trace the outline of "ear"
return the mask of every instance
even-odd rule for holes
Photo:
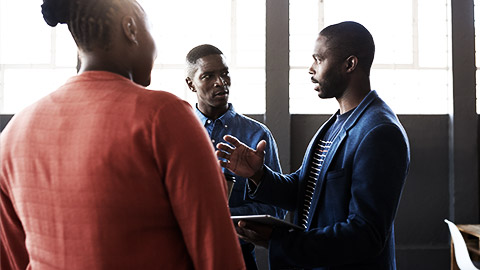
[[[138,45],[137,35],[138,29],[137,25],[134,18],[130,16],[125,16],[122,20],[122,27],[123,33],[127,39],[128,40],[134,44]]]
[[[358,64],[358,58],[356,56],[352,55],[345,60],[346,66],[346,72],[348,73],[352,72],[357,68]]]
[[[189,88],[192,92],[196,92],[195,88],[192,81],[190,77],[187,77],[185,80]]]

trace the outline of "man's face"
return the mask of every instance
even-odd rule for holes
[[[320,98],[340,98],[346,90],[347,84],[347,80],[343,68],[345,63],[344,59],[339,59],[333,54],[333,50],[329,49],[326,38],[320,35],[316,41],[313,55],[314,61],[308,72],[312,75],[311,79],[315,86],[314,88]]]
[[[200,110],[205,113],[214,110],[223,110],[228,108],[229,89],[231,82],[227,64],[223,55],[213,54],[198,59],[196,66],[196,70],[192,77],[188,77],[186,80],[190,89],[197,94],[198,104]]]

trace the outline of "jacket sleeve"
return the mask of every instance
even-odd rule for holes
[[[178,101],[173,108],[158,113],[163,116],[154,125],[153,130],[158,133],[167,128],[169,132],[165,132],[160,136],[153,136],[154,143],[154,149],[158,166],[163,173],[165,180],[165,185],[175,217],[183,236],[185,245],[192,260],[194,268],[202,270],[215,269],[245,269],[240,247],[233,224],[230,218],[226,193],[226,183],[205,130],[196,118],[190,106],[186,102]],[[175,117],[170,116],[173,111]]]
[[[345,200],[348,206],[348,217],[344,220],[339,221],[304,232],[297,231],[291,232],[275,229],[269,244],[269,258],[273,268],[281,268],[287,266],[296,266],[310,268],[331,265],[355,263],[368,260],[379,255],[388,243],[393,229],[393,224],[409,165],[409,147],[406,137],[400,128],[390,123],[373,128],[360,142],[352,156],[350,194],[351,198]],[[334,211],[330,207],[329,209],[323,211]],[[324,199],[323,204],[329,199]],[[318,210],[314,215],[319,215]],[[343,168],[347,171],[351,168]],[[345,175],[350,175],[348,171]]]
[[[297,206],[297,200],[299,181],[299,176],[301,169],[298,170],[294,173],[285,175],[280,173],[275,172],[267,166],[264,166],[264,175],[258,187],[254,190],[249,191],[248,196],[252,199],[268,203],[289,211],[295,211]]]

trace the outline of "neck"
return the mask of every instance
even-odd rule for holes
[[[114,73],[122,76],[132,81],[132,73],[128,69],[122,62],[116,61],[117,57],[114,57],[114,53],[104,52],[99,53],[97,52],[89,52],[82,55],[80,68],[79,69],[79,74],[86,71],[106,71]]]
[[[226,106],[218,107],[202,106],[201,104],[197,104],[197,108],[206,116],[211,119],[214,120],[218,119],[220,117],[228,111],[229,105],[227,104]]]
[[[341,97],[337,98],[337,102],[339,103],[340,110],[340,114],[342,114],[351,110],[358,106],[371,90],[369,82],[365,82],[361,87],[349,88],[347,88],[347,89]]]

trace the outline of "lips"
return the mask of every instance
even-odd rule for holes
[[[319,91],[320,90],[320,86],[319,82],[312,77],[311,80],[313,84],[314,82],[314,89],[315,91]]]
[[[230,92],[227,90],[224,90],[216,92],[215,91],[214,96],[224,96],[228,94]]]

